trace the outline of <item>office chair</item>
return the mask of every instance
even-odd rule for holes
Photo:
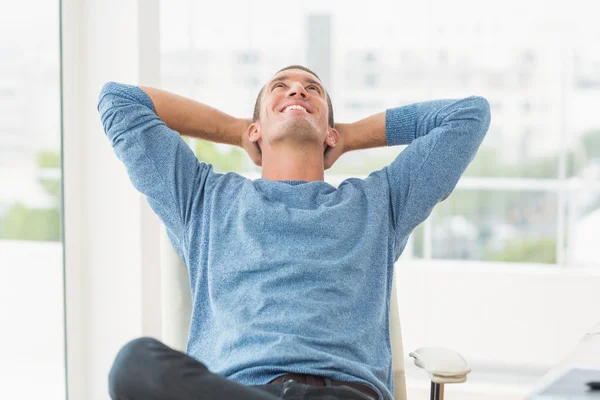
[[[192,307],[187,268],[174,249],[169,246],[161,246],[161,301],[163,342],[174,349],[185,352]],[[414,364],[423,369],[430,375],[431,383],[430,400],[444,400],[444,384],[449,383],[458,383],[465,382],[467,374],[471,371],[463,357],[454,351],[438,347],[427,347],[416,350],[408,355],[414,359]],[[390,329],[392,353],[392,365],[394,384],[394,400],[406,400],[406,387],[403,350],[398,307],[396,285],[394,280],[392,287],[390,315]]]

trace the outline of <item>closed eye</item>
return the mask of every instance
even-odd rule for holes
[[[306,88],[310,89],[312,88],[320,94],[321,92],[318,86],[314,85],[310,85]],[[282,87],[286,87],[285,86],[284,84],[280,82],[281,83],[275,83],[277,84],[273,85],[272,90],[280,86]]]

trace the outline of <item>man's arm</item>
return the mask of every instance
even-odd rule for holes
[[[385,124],[385,111],[353,123],[336,123],[335,128],[339,133],[339,137],[338,142],[335,147],[328,147],[325,152],[324,157],[324,163],[325,169],[330,169],[340,156],[346,152],[377,147],[382,147],[386,145]]]
[[[143,86],[139,87],[149,96],[153,103],[157,114],[166,124],[169,128],[176,131],[182,135],[194,137],[218,143],[241,146],[242,133],[245,126],[244,122],[208,105],[160,89]]]
[[[389,185],[392,219],[398,242],[408,236],[414,228],[429,216],[434,206],[447,198],[474,157],[488,130],[491,119],[489,103],[484,97],[472,96],[461,100],[436,100],[416,103],[387,110],[347,126],[340,133],[341,137],[345,129],[344,151],[383,146],[409,145],[390,165],[374,174],[373,178],[385,175]]]
[[[188,136],[219,143],[234,145],[246,150],[254,163],[261,166],[261,154],[258,144],[250,142],[245,132],[251,123],[250,119],[235,118],[219,110],[205,104],[159,89],[143,86],[139,87],[149,96],[155,106],[157,115],[165,122],[168,127],[184,136]]]
[[[384,111],[350,124],[342,124],[336,125],[341,137],[344,132],[344,139],[343,146],[344,152],[386,146],[386,112]]]
[[[143,90],[136,86],[109,82],[102,88],[98,102],[98,108],[104,130],[117,156],[124,164],[133,186],[141,193],[145,195],[150,205],[165,225],[170,239],[184,260],[187,247],[187,229],[191,220],[200,223],[202,209],[207,198],[204,193],[211,179],[216,179],[217,175],[212,170],[211,166],[200,162],[178,133],[169,127],[158,116],[152,100]],[[187,126],[182,116],[175,113],[175,126],[182,128]],[[194,120],[198,125],[202,125],[201,120]],[[161,109],[166,110],[165,105],[161,103]],[[159,102],[165,100],[158,97]]]

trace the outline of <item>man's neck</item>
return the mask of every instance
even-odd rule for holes
[[[319,147],[313,147],[293,148],[281,146],[262,153],[262,178],[270,180],[288,180],[309,181],[324,180],[324,163],[323,150],[319,150]]]

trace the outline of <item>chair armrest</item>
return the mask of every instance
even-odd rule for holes
[[[466,375],[471,371],[465,359],[457,352],[445,348],[437,347],[423,347],[409,354],[409,356],[414,358],[415,365],[426,370],[429,374],[432,382],[437,383],[461,383],[466,381]]]

